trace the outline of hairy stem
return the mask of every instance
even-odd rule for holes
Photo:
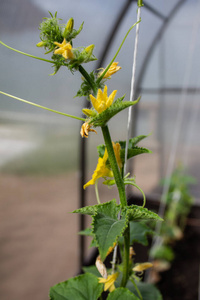
[[[121,283],[121,287],[125,287],[127,283],[129,276],[129,256],[130,240],[130,229],[129,224],[124,233],[124,245],[123,262],[123,274]]]
[[[85,69],[86,68],[83,68],[80,64],[78,68],[79,70],[79,71],[87,81],[90,85],[90,86],[96,96],[97,91],[95,83],[93,81],[88,73]]]
[[[120,200],[120,202],[122,206],[123,207],[127,206],[126,195],[125,191],[125,187],[124,182],[121,176],[118,166],[114,152],[111,139],[109,130],[107,126],[102,126],[104,127],[101,127],[105,143],[108,153],[109,159],[114,176],[116,184],[118,189]]]
[[[116,184],[118,189],[120,201],[122,208],[126,206],[127,206],[125,187],[124,182],[121,176],[116,159],[114,152],[110,135],[109,130],[107,126],[102,126],[104,127],[101,127],[105,143],[108,153],[109,159],[114,176]],[[124,245],[123,266],[123,275],[121,285],[123,287],[125,287],[129,277],[129,253],[130,235],[130,231],[129,224],[125,231],[124,236]]]

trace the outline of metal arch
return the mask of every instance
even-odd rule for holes
[[[142,64],[141,70],[140,70],[138,78],[136,85],[136,89],[139,91],[140,86],[143,79],[143,77],[147,68],[148,63],[151,57],[156,46],[166,29],[170,22],[173,18],[180,8],[187,0],[179,0],[179,1],[172,9],[169,15],[169,17],[165,18],[163,23],[159,31],[156,36],[152,42],[151,46],[149,48]]]
[[[179,0],[179,1],[170,12],[169,17],[166,17],[146,3],[144,1],[144,8],[148,9],[152,13],[163,20],[163,23],[158,33],[152,42],[143,61],[136,84],[136,93],[138,94],[140,90],[140,86],[144,76],[149,61],[157,44],[167,27],[170,22],[181,6],[187,0]],[[101,67],[106,58],[106,57],[122,21],[126,15],[130,6],[133,2],[137,2],[137,0],[127,0],[115,22],[109,34],[105,43],[106,45],[101,54],[97,64],[97,69]],[[85,139],[80,139],[80,159],[79,157],[80,164],[80,173],[79,180],[80,184],[79,188],[80,194],[79,196],[80,200],[79,202],[81,207],[85,206],[86,202],[86,191],[82,189],[85,182],[86,177],[87,155]],[[80,235],[79,246],[79,265],[81,269],[85,261],[85,240],[84,236]],[[134,128],[132,134],[136,134],[136,129],[137,117],[139,109],[138,105],[133,111],[133,119],[132,128]],[[85,229],[85,215],[80,215],[79,227],[80,231]],[[90,105],[89,101],[85,101],[84,106],[85,107]]]
[[[159,41],[162,36],[167,28],[167,27],[172,20],[173,18],[180,8],[186,1],[187,0],[179,0],[179,1],[171,10],[168,17],[162,18],[163,20],[163,24],[162,24],[160,29],[155,37],[152,42],[143,61],[138,77],[136,84],[136,96],[137,98],[141,90],[141,84],[143,80],[148,64]],[[138,106],[134,106],[134,108],[132,112],[133,116],[132,120],[131,133],[132,136],[135,136],[137,131],[137,123],[139,108],[140,108],[140,104],[138,102]],[[133,171],[133,167],[129,166],[128,170],[131,174]],[[154,14],[161,18],[161,15],[159,15],[154,12]],[[149,6],[146,8],[153,12],[151,8],[150,9]]]

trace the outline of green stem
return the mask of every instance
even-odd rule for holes
[[[121,283],[121,287],[126,287],[127,282],[129,277],[129,261],[130,237],[130,231],[129,222],[127,227],[124,233],[124,245],[123,262],[123,274]]]
[[[133,278],[130,279],[134,286],[137,292],[140,299],[140,300],[144,299],[143,298],[141,294]]]
[[[146,203],[146,198],[145,194],[141,188],[136,184],[130,181],[126,180],[124,181],[125,185],[128,184],[129,184],[135,187],[142,193],[143,197],[143,206],[141,207],[145,207]]]
[[[71,115],[58,111],[45,107],[29,101],[19,98],[10,94],[8,94],[4,92],[0,91],[0,94],[2,94],[6,96],[10,97],[22,102],[35,106],[39,108],[41,108],[55,113],[69,117],[75,119],[80,120],[85,122],[86,119]]]
[[[83,65],[79,65],[79,71],[87,81],[91,87],[95,95],[96,95],[97,90],[96,87],[95,83],[93,81],[88,73],[82,66]]]
[[[122,208],[127,206],[125,187],[124,182],[121,176],[116,159],[111,139],[108,127],[106,126],[102,126],[104,127],[101,127],[106,147],[106,148],[108,152],[109,160],[114,176],[116,184],[118,189],[120,201]],[[123,287],[125,287],[129,277],[129,256],[130,236],[130,231],[129,224],[124,233],[124,239],[123,270],[123,275],[121,285]]]
[[[125,190],[125,186],[119,170],[115,155],[108,127],[106,126],[102,126],[104,127],[101,127],[105,143],[108,153],[109,159],[114,176],[115,180],[119,193],[120,201],[122,208],[126,206],[127,206],[126,195]]]
[[[95,192],[98,205],[99,204],[101,204],[98,190],[98,180],[96,180],[95,185]]]
[[[130,32],[140,21],[139,19],[139,21],[132,25],[129,29],[124,38],[117,51],[113,58],[109,64],[99,78],[98,78],[96,82],[97,82],[97,86],[103,78],[106,73],[110,67],[111,65],[112,64],[119,53],[127,37]]]
[[[32,55],[18,50],[11,47],[7,45],[1,41],[0,40],[0,44],[1,44],[9,49],[21,54],[32,58],[40,60],[51,63],[54,63],[54,61],[45,59],[43,58]]]

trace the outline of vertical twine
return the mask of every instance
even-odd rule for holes
[[[138,48],[139,28],[140,24],[139,22],[136,26],[136,30],[135,43],[133,57],[132,73],[131,84],[130,97],[129,101],[134,101],[135,93],[135,81],[136,65],[138,49]],[[127,163],[128,145],[129,140],[131,137],[131,133],[132,115],[132,108],[130,105],[128,112],[127,131],[127,136],[125,152],[125,159],[124,170],[124,174],[126,174],[127,167]],[[137,12],[137,23],[140,19],[141,13],[141,7],[138,7]]]

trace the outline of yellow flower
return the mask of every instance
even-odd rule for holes
[[[106,87],[105,85],[103,93],[101,89],[98,89],[97,98],[96,98],[92,95],[90,95],[91,103],[92,101],[93,106],[98,113],[100,113],[110,107],[114,100],[115,96],[117,92],[117,90],[115,90],[111,93],[109,97],[107,95],[107,85]]]
[[[113,147],[115,155],[118,165],[121,170],[122,166],[122,163],[120,155],[120,151],[121,147],[119,143],[116,143],[116,145],[113,141]]]
[[[88,122],[86,122],[82,125],[80,133],[82,137],[84,137],[88,138],[88,135],[90,131],[93,132],[95,132],[97,134],[96,130],[90,128],[90,124],[89,126]]]
[[[144,262],[146,263],[141,263],[136,265],[133,269],[133,271],[137,272],[141,272],[147,269],[152,267],[154,265],[152,263]]]
[[[119,273],[117,272],[113,274],[108,276],[107,278],[99,278],[99,283],[104,283],[104,291],[110,290],[108,291],[112,292],[115,288],[115,287],[114,283],[119,275]]]
[[[58,54],[62,55],[65,59],[71,59],[75,56],[74,55],[72,51],[72,45],[69,43],[67,43],[65,37],[62,43],[54,42],[55,45],[59,47],[59,48],[54,51],[54,54]]]
[[[84,185],[84,189],[90,185],[94,185],[97,180],[102,177],[113,177],[113,172],[106,166],[106,162],[108,158],[108,153],[106,148],[103,158],[99,157],[98,162],[96,169],[93,174],[92,178],[89,182]]]
[[[121,69],[121,68],[122,67],[118,66],[118,62],[113,62],[110,67],[106,73],[103,77],[103,78],[107,78],[111,77],[111,75],[115,74],[115,73]],[[103,72],[104,72],[104,68],[102,72],[101,71],[99,75],[100,77]]]

